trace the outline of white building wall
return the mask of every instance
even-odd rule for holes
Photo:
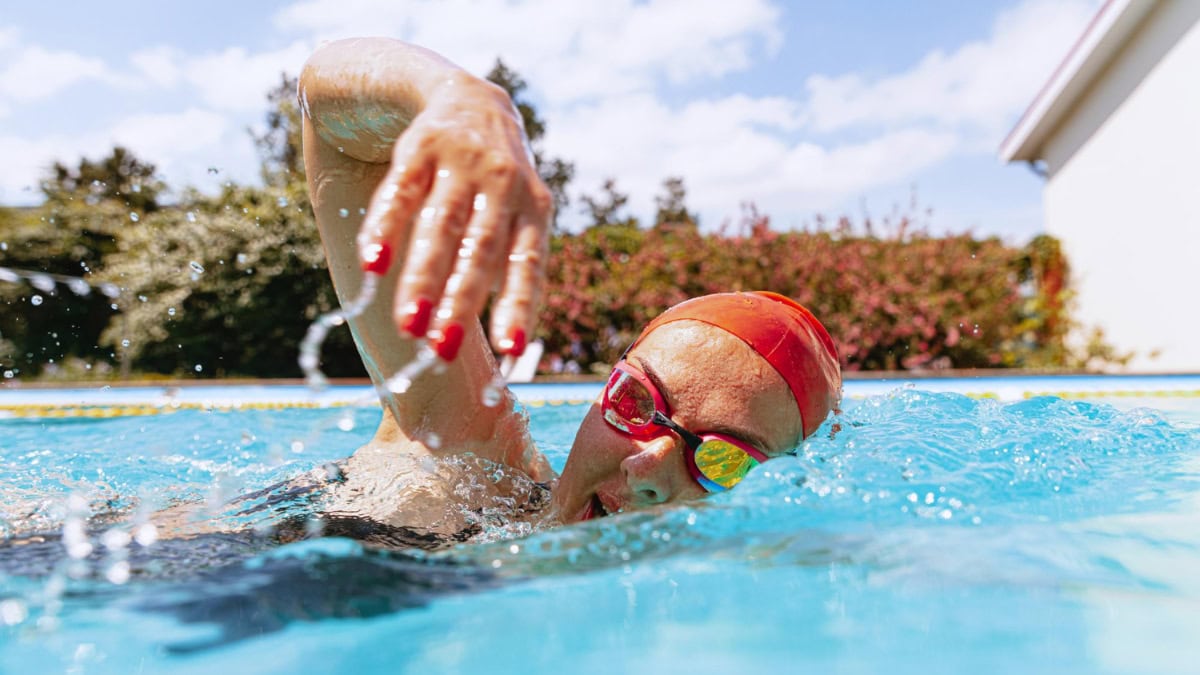
[[[1200,372],[1200,2],[1167,0],[1155,9],[1047,143],[1044,152],[1049,176],[1045,191],[1046,230],[1062,240],[1072,267],[1078,317],[1086,326],[1099,326],[1117,348],[1138,353],[1129,370]]]

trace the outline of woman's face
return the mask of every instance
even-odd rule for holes
[[[693,433],[715,432],[735,437],[773,457],[791,450],[801,438],[802,426],[796,403],[784,380],[769,363],[738,338],[703,322],[684,320],[668,323],[649,334],[626,356],[629,363],[648,376],[660,391],[675,422]],[[599,403],[594,403],[578,431],[554,496],[562,520],[567,523],[668,502],[700,497],[708,493],[690,476],[684,453],[691,452],[677,434],[667,431],[648,439],[637,439],[620,432],[604,421]]]

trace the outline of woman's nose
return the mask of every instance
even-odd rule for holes
[[[674,496],[676,478],[673,473],[673,462],[679,458],[674,449],[679,440],[674,434],[667,433],[648,441],[638,443],[638,451],[625,457],[621,463],[621,468],[625,476],[632,498],[637,505],[645,506],[667,502]]]

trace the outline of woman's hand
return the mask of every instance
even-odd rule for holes
[[[398,329],[418,338],[428,333],[440,358],[452,362],[462,342],[465,327],[481,312],[493,288],[500,289],[492,311],[489,335],[496,351],[519,357],[532,331],[543,282],[552,197],[536,172],[517,111],[504,91],[490,83],[458,71],[427,97],[425,106],[394,145],[390,169],[374,193],[357,240],[364,269],[383,274],[400,253],[404,268],[396,289],[394,320]]]

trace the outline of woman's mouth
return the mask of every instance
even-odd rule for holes
[[[593,494],[584,509],[579,518],[580,522],[609,515],[609,511],[607,510],[597,494]]]

